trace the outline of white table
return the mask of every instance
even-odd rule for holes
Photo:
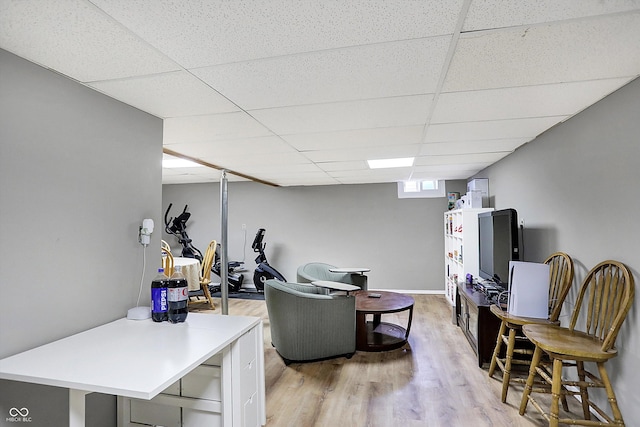
[[[368,288],[367,281],[368,281],[367,277],[364,273],[372,271],[369,268],[361,267],[342,267],[340,268],[330,268],[329,271],[334,273],[349,274],[351,275],[351,281],[362,289],[366,290]]]
[[[339,268],[330,268],[329,271],[332,272],[336,273],[353,274],[358,274],[362,275],[367,272],[371,272],[370,268],[356,267],[343,267]]]
[[[359,286],[348,284],[340,282],[326,281],[312,281],[311,283],[315,286],[321,287],[333,290],[344,291],[348,294],[352,291],[362,290]]]
[[[221,400],[218,404],[224,426],[246,425],[246,403],[241,400],[247,369],[255,369],[255,376],[247,376],[256,390],[252,395],[252,404],[257,412],[250,417],[258,422],[250,425],[262,425],[266,424],[262,320],[252,317],[189,313],[186,322],[181,324],[155,323],[150,320],[136,321],[121,319],[4,359],[0,360],[0,378],[17,381],[69,388],[69,427],[76,427],[85,425],[85,395],[92,392],[106,393],[122,397],[149,400],[217,354],[221,355]],[[243,366],[246,357],[247,350],[255,351],[255,358]],[[172,402],[160,403],[181,406],[179,397]]]
[[[174,257],[174,268],[177,266],[181,266],[181,271],[187,280],[188,284],[188,291],[195,291],[200,289],[200,263],[197,259],[193,258],[181,257]]]

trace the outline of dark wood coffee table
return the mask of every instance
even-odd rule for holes
[[[356,349],[360,351],[385,351],[399,348],[406,344],[409,334],[412,320],[414,300],[411,296],[399,293],[383,291],[359,291],[354,293],[356,297]],[[409,316],[406,329],[399,325],[381,321],[381,315],[403,311],[409,309]],[[381,298],[371,298],[370,294],[379,294]],[[367,321],[367,315],[373,315],[373,321]]]

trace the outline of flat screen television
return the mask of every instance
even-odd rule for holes
[[[520,261],[517,219],[517,212],[513,209],[504,209],[495,211],[478,214],[479,243],[479,274],[481,278],[492,280],[497,284],[506,287],[508,280],[509,261]]]

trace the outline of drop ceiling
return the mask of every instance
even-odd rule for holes
[[[281,186],[373,183],[417,179],[466,179],[594,103],[640,75],[640,0],[464,0],[307,1],[285,0],[228,1],[184,0],[0,0],[0,47],[164,120],[164,148],[174,153],[229,170],[229,180],[257,179]],[[163,169],[163,184],[219,181],[220,171],[209,167]],[[416,157],[413,167],[369,170],[366,159]]]

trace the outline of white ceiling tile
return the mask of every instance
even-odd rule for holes
[[[55,70],[82,82],[134,76],[179,70],[179,66],[144,42],[107,16],[87,1],[77,0],[53,1],[22,0],[0,2],[0,47],[29,60]]]
[[[571,21],[563,23],[497,31],[467,33],[461,35],[444,86],[445,92],[519,86],[621,77],[637,76],[640,72],[640,48],[640,12],[580,21]]]
[[[198,76],[244,109],[254,109],[330,102],[432,93],[436,90],[437,85],[452,36],[445,36],[314,52],[247,62],[242,62],[191,70]]]
[[[419,155],[445,155],[468,154],[481,153],[504,152],[512,152],[518,147],[528,142],[531,138],[514,138],[514,139],[480,140],[457,142],[451,142],[429,143],[423,144]]]
[[[375,173],[364,173],[339,176],[333,177],[342,184],[353,184],[376,183],[381,183],[402,181],[409,180],[411,176],[410,170],[394,170],[396,171],[391,171]]]
[[[528,138],[532,139],[546,130],[565,119],[568,116],[552,117],[529,118],[479,122],[451,123],[430,125],[426,133],[425,142],[467,141],[497,139]]]
[[[491,165],[491,161],[482,161],[484,162],[461,163],[435,164],[419,165],[415,165],[413,169],[415,174],[445,172],[450,171],[463,172],[471,170],[479,171]]]
[[[220,156],[204,157],[204,160],[214,163],[218,160],[218,165],[242,172],[249,169],[252,165],[265,166],[269,168],[278,168],[282,166],[289,166],[297,164],[311,164],[311,161],[304,156],[296,152],[289,153],[264,153],[257,155],[227,156],[221,159]]]
[[[256,110],[249,113],[274,132],[282,135],[305,133],[364,129],[369,128],[407,126],[424,124],[427,116],[432,99],[432,95],[398,97],[346,102]]]
[[[178,172],[172,169],[163,169],[162,178],[164,184],[196,183],[201,182],[219,182],[221,178],[221,171],[219,170],[208,168],[194,168],[191,170],[185,170]],[[247,179],[229,173],[227,175],[228,181],[248,181]]]
[[[164,144],[170,148],[172,144],[176,144],[190,142],[195,142],[212,141],[224,139],[235,139],[248,138],[262,136],[272,136],[273,134],[249,115],[243,112],[235,112],[231,113],[210,115],[181,117],[165,119],[163,122],[163,136]]]
[[[201,158],[219,158],[245,156],[243,157],[272,153],[289,153],[297,151],[277,136],[260,137],[235,139],[225,139],[210,141],[173,144],[167,147],[186,155]]]
[[[484,90],[444,93],[440,95],[432,117],[431,123],[448,123],[533,117],[573,115],[616,90],[628,82],[628,78],[589,81]]]
[[[477,169],[471,169],[457,170],[451,169],[442,171],[434,172],[414,172],[411,176],[410,180],[429,180],[433,179],[440,180],[456,180],[467,179],[472,176],[476,174],[484,168],[479,168]]]
[[[464,154],[456,155],[434,156],[420,156],[415,159],[415,165],[417,166],[440,165],[474,163],[485,163],[489,164],[497,161],[505,157],[511,153],[509,152],[493,152],[491,153],[486,153]]]
[[[376,147],[349,149],[325,150],[304,152],[304,155],[312,161],[316,163],[323,162],[350,161],[362,161],[378,159],[414,157],[419,151],[421,145],[414,144],[412,145]]]
[[[420,143],[423,135],[424,126],[421,125],[417,126],[377,128],[332,132],[325,132],[284,135],[283,139],[300,151],[311,151],[325,149],[354,148],[390,145],[403,145]]]
[[[176,117],[211,114],[239,111],[238,107],[196,77],[185,71],[180,71],[169,73],[140,77],[94,82],[88,85],[116,99],[162,118]]]
[[[229,2],[198,0],[189,1],[161,0],[91,0],[140,36],[187,68],[191,68],[303,52],[418,38],[453,33],[462,4],[461,0],[444,0],[425,2],[409,2],[402,0],[389,0],[382,2],[357,1],[341,2],[293,2],[286,0],[237,1]]]
[[[598,0],[565,1],[551,0],[537,0],[533,2],[529,0],[474,0],[471,4],[463,26],[463,31],[474,31],[482,29],[507,27],[589,17],[606,14],[636,10],[640,9],[640,3],[636,0],[610,0],[606,1]]]
[[[326,173],[312,163],[296,163],[288,165],[284,168],[279,166],[275,168],[269,164],[256,162],[249,164],[240,163],[243,172],[253,175],[270,176],[277,176],[301,174],[322,173],[326,175]]]
[[[340,171],[369,170],[366,160],[358,160],[356,161],[343,161],[321,162],[317,162],[316,165],[321,169],[328,172],[335,171]]]

